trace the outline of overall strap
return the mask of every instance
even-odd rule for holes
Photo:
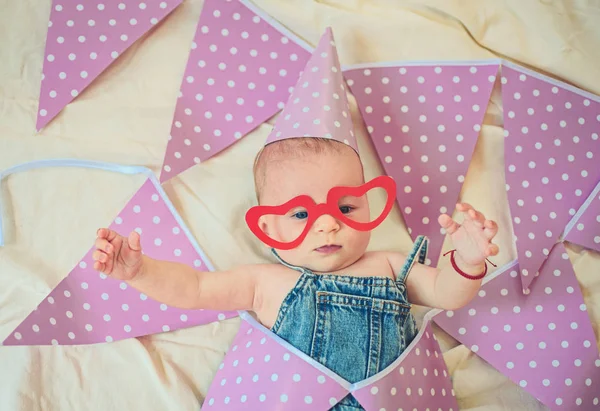
[[[273,247],[272,249],[271,247],[271,251],[279,262],[285,266],[292,269],[300,272],[303,273],[306,271],[304,268],[298,266],[292,265],[284,261],[278,254]]]
[[[413,266],[416,260],[421,264],[424,264],[426,260],[429,240],[426,236],[420,235],[416,238],[413,247],[411,251],[408,255],[399,273],[396,274],[396,284],[404,284],[406,278]]]

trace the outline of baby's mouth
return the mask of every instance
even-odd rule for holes
[[[336,252],[342,248],[342,246],[333,244],[331,245],[326,245],[316,248],[315,251],[316,251],[323,254],[331,254]]]

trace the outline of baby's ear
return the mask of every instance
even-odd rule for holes
[[[267,220],[265,216],[261,216],[259,219],[258,224],[259,229],[267,235],[269,236],[269,232],[268,225],[266,220]],[[264,246],[268,248],[270,248],[272,247],[264,243],[263,244]]]
[[[262,215],[264,216],[260,216],[258,222],[259,229],[265,233],[266,234],[268,234],[268,226],[266,216]]]

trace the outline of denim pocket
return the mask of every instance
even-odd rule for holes
[[[322,291],[317,292],[316,321],[311,349],[311,356],[351,383],[357,382],[375,374],[385,368],[399,356],[404,346],[403,328],[410,311],[410,306],[396,301]]]

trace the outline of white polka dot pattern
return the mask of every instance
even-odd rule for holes
[[[590,204],[576,222],[565,238],[566,240],[600,252],[600,195],[596,192]]]
[[[218,312],[207,310],[181,310],[155,301],[126,284],[93,270],[92,248],[68,275],[15,330],[5,341],[4,345],[73,345],[107,342],[163,332],[203,324],[236,316],[238,312]],[[142,245],[145,254],[153,258],[180,262],[206,271],[205,264],[167,206],[160,196],[151,179],[147,180],[114,221],[110,227],[122,234],[135,230],[142,233]],[[153,221],[154,217],[160,218],[160,224]]]
[[[299,74],[311,54],[299,44],[297,38],[283,33],[238,1],[205,0],[200,16],[181,86],[160,179],[166,181],[194,165],[211,157],[235,142],[282,109]]]
[[[253,409],[280,409],[284,410],[309,409],[329,409],[350,392],[352,385],[321,365],[314,366],[315,362],[303,353],[299,353],[284,341],[280,340],[271,332],[254,321],[245,319],[214,379],[204,402],[203,409],[241,409],[247,406]],[[358,383],[353,393],[357,399],[368,410],[390,409],[395,404],[426,404],[434,409],[450,411],[458,409],[450,378],[436,338],[432,331],[431,324],[427,316],[421,330],[412,344],[403,355],[366,385]]]
[[[548,254],[549,250],[561,234],[566,225],[591,192],[600,178],[600,168],[598,164],[600,157],[600,104],[561,86],[554,85],[548,78],[536,73],[536,77],[508,66],[502,66],[502,79],[505,138],[505,160],[507,188],[524,290],[528,288]]]
[[[600,399],[600,362],[595,336],[579,286],[563,243],[557,243],[553,248],[529,294],[523,295],[516,263],[484,285],[471,303],[459,310],[443,312],[434,317],[435,322],[454,337],[517,384],[554,410],[575,410],[580,403],[583,409],[593,409]]]
[[[327,28],[301,75],[283,111],[278,118],[273,129],[267,139],[266,144],[289,138],[306,136],[330,138],[349,145],[358,152],[347,96],[347,88],[342,74],[331,28]]]
[[[452,213],[468,168],[498,69],[498,63],[488,65],[393,66],[349,69],[344,73],[357,102],[380,159],[387,174],[397,181],[397,198],[409,232],[414,240],[420,234],[430,237],[430,256],[433,266],[437,264],[445,234],[436,221],[440,213]]]
[[[89,0],[53,0],[47,34],[36,128],[39,130],[45,126],[68,104],[78,95],[124,51],[180,4],[183,0],[148,0],[144,2]]]
[[[400,403],[405,410],[421,409],[425,406],[433,410],[458,411],[458,406],[450,377],[438,343],[432,329],[431,322],[427,321],[423,325],[415,341],[396,363],[392,364],[388,374],[374,382],[353,392],[354,396],[366,410],[396,410]],[[381,373],[386,373],[387,369]]]
[[[202,406],[203,410],[217,409],[286,410],[327,410],[347,395],[348,391],[337,382],[276,341],[269,335],[270,331],[257,328],[243,320],[241,326],[209,389]]]

